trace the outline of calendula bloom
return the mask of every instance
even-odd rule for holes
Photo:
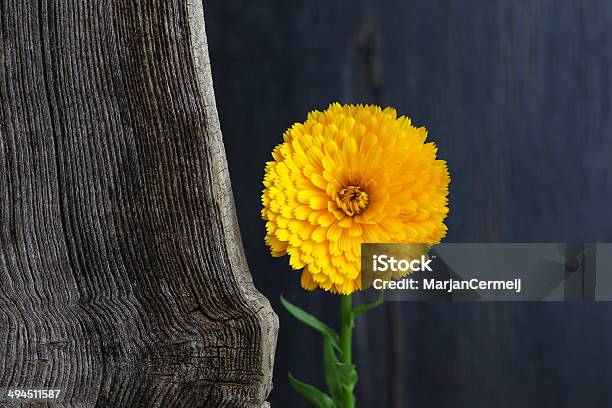
[[[448,212],[448,187],[450,179],[445,161],[436,159],[437,149],[433,142],[426,143],[427,131],[423,127],[415,128],[408,117],[397,117],[395,109],[366,105],[341,105],[334,102],[326,111],[312,111],[304,123],[296,123],[284,133],[284,142],[272,151],[273,160],[266,164],[264,181],[262,218],[266,221],[266,241],[273,256],[289,255],[290,266],[297,270],[302,269],[301,280],[302,287],[309,290],[319,287],[335,293],[349,294],[361,288],[360,265],[360,243],[365,242],[376,243],[380,242],[437,243],[445,236],[447,228],[443,222]]]

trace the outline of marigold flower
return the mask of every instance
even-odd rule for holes
[[[318,287],[334,293],[349,294],[361,288],[360,265],[360,243],[365,242],[381,242],[438,243],[445,236],[447,228],[443,222],[448,212],[448,187],[450,179],[445,161],[436,159],[437,149],[433,142],[425,143],[427,132],[423,127],[415,128],[408,117],[397,117],[395,109],[368,105],[342,105],[335,103],[322,112],[312,111],[304,123],[296,123],[284,133],[284,142],[274,148],[272,155],[274,160],[266,164],[264,181],[262,218],[266,221],[266,242],[273,256],[289,255],[290,266],[297,270],[302,269],[301,284],[304,289],[313,290]]]

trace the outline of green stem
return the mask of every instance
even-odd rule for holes
[[[351,295],[345,295],[340,298],[341,305],[340,322],[340,346],[342,354],[341,357],[341,362],[348,365],[352,365],[352,332],[354,324],[354,317],[352,307],[352,299]],[[352,388],[345,390],[343,401],[343,408],[354,408],[355,404],[355,399]]]

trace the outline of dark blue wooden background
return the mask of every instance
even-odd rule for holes
[[[336,316],[336,299],[323,293],[306,293],[299,288],[299,273],[290,271],[286,259],[271,259],[263,242],[264,224],[259,218],[262,169],[285,129],[314,108],[324,108],[331,102],[373,102],[393,106],[429,129],[431,139],[438,141],[440,157],[447,159],[452,176],[448,242],[492,241],[538,242],[557,241],[612,241],[612,109],[612,2],[604,0],[419,0],[211,0],[204,3],[216,94],[246,253],[257,287],[270,298],[282,321],[275,370],[275,388],[270,399],[274,407],[305,407],[286,382],[287,370],[306,381],[321,385],[320,338],[295,322],[277,304],[280,293],[333,323]],[[358,322],[356,348],[361,377],[358,390],[360,407],[565,407],[603,407],[612,405],[612,306],[606,303],[520,304],[390,303]]]

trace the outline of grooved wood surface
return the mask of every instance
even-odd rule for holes
[[[46,1],[0,0],[0,387],[43,387],[64,389],[59,407],[261,407],[271,387],[272,365],[278,322],[266,299],[255,290],[243,254],[212,88],[201,3],[185,0]]]

